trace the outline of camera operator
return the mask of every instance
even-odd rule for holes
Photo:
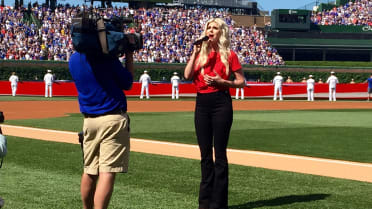
[[[84,116],[83,132],[84,136],[83,142],[84,170],[81,181],[81,195],[84,209],[99,208],[107,208],[113,191],[116,173],[125,173],[128,169],[128,162],[130,148],[129,135],[129,118],[127,114],[127,104],[126,97],[123,90],[129,90],[132,86],[134,70],[133,65],[133,52],[125,52],[125,67],[123,67],[118,58],[104,54],[101,52],[93,52],[89,53],[75,52],[71,57],[69,63],[69,69],[76,86],[78,93],[78,98],[81,112]]]

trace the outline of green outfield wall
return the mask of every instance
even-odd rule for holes
[[[345,64],[345,66],[332,66],[332,62],[328,62],[329,66],[305,66],[310,64],[302,63],[290,62],[291,65],[279,66],[265,66],[243,65],[243,70],[247,80],[255,80],[259,79],[263,82],[270,81],[276,72],[278,71],[282,72],[284,76],[291,76],[293,80],[300,80],[310,74],[320,78],[327,78],[330,71],[335,71],[340,79],[340,81],[345,83],[350,81],[352,77],[358,82],[363,82],[372,72],[372,63],[355,63],[355,66],[351,66],[352,62]],[[0,62],[0,80],[8,80],[8,79],[12,72],[16,72],[20,79],[24,81],[42,81],[44,75],[47,69],[51,69],[57,80],[72,80],[71,76],[68,69],[68,62],[44,61],[8,61],[4,60]],[[185,64],[144,63],[135,63],[135,80],[138,80],[144,70],[148,70],[150,75],[154,81],[168,81],[173,74],[173,72],[178,72],[182,77]]]

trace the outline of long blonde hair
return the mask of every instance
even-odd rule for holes
[[[221,32],[220,37],[217,44],[218,46],[221,59],[222,63],[225,65],[226,71],[226,75],[230,74],[229,73],[229,65],[228,58],[230,55],[230,31],[228,26],[224,20],[220,18],[214,18],[209,20],[206,24],[203,33],[202,31],[201,37],[205,37],[207,32],[207,29],[210,23],[214,22],[218,25]],[[208,54],[210,53],[211,49],[208,44],[209,43],[203,42],[200,53],[198,64],[201,68],[201,73],[204,74],[204,67],[207,63],[208,59]]]

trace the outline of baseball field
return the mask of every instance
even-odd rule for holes
[[[372,126],[372,104],[364,101],[338,101],[333,103],[326,101],[307,102],[294,100],[290,101],[276,102],[265,100],[234,101],[234,120],[229,143],[230,178],[229,187],[229,209],[268,208],[341,208],[362,209],[372,208],[372,144],[371,140]],[[59,97],[50,99],[39,97],[18,97],[0,96],[0,110],[5,113],[6,120],[2,128],[8,140],[8,154],[0,171],[0,195],[5,201],[5,208],[17,209],[24,208],[60,209],[73,208],[81,208],[81,203],[79,190],[82,167],[81,149],[74,137],[67,137],[68,133],[74,135],[81,130],[83,117],[79,113],[76,98]],[[178,101],[171,101],[167,99],[152,99],[146,102],[131,98],[128,104],[128,110],[131,120],[132,149],[128,174],[118,175],[110,208],[144,209],[149,208],[167,209],[182,208],[186,209],[197,208],[197,201],[200,172],[193,121],[194,99],[185,99]],[[58,142],[46,140],[33,134],[30,130],[50,132],[52,135],[67,134]]]

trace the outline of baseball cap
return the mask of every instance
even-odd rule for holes
[[[314,77],[312,76],[314,75],[309,75],[310,78]]]
[[[282,73],[278,72],[277,71],[277,75],[280,75]]]
[[[48,73],[52,72],[49,68],[47,71]]]
[[[176,75],[179,73],[175,72],[172,74]]]

